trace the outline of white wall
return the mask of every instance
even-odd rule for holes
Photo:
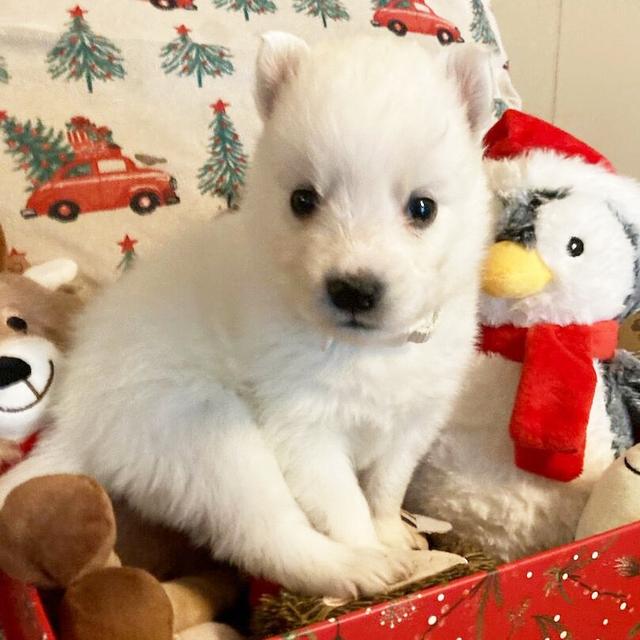
[[[609,157],[619,171],[640,178],[640,0],[493,0],[492,4],[499,22],[505,46],[511,57],[511,69],[515,85],[522,95],[525,110],[550,120],[581,138]]]

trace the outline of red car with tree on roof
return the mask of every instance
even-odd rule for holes
[[[439,16],[422,0],[391,0],[387,5],[376,10],[371,22],[373,26],[381,26],[386,27],[398,36],[403,36],[410,32],[436,36],[441,44],[446,45],[456,42],[462,43],[464,40],[459,29],[451,22]]]
[[[111,131],[104,127],[98,128],[85,118],[75,118],[72,122],[73,126],[67,135],[75,153],[74,158],[56,170],[52,177],[42,184],[37,184],[21,214],[25,219],[45,215],[63,222],[74,221],[80,213],[128,207],[140,215],[149,214],[159,206],[179,203],[176,179],[165,171],[138,166],[128,157],[122,154],[120,147],[111,141]]]
[[[163,10],[172,10],[178,8],[189,10],[197,10],[198,7],[195,5],[194,0],[149,0],[152,5],[157,8]]]

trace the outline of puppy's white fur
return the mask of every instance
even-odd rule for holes
[[[411,473],[447,416],[455,390],[472,351],[478,272],[488,226],[487,197],[476,133],[490,103],[484,59],[461,51],[436,60],[415,45],[367,39],[331,43],[313,51],[289,35],[268,36],[258,60],[258,101],[266,126],[255,153],[242,212],[199,229],[165,250],[158,259],[139,266],[92,305],[82,319],[57,406],[57,427],[30,459],[3,479],[0,496],[30,475],[66,470],[93,474],[112,491],[124,495],[145,514],[188,531],[217,555],[297,590],[336,595],[374,592],[407,573],[406,553],[390,553],[383,545],[408,549],[417,543],[400,521],[399,510]],[[324,281],[328,273],[372,272],[387,286],[382,305],[369,319],[376,328],[369,331],[339,328],[343,319],[327,300]],[[412,193],[433,197],[440,209],[433,225],[419,232],[410,225],[405,205]],[[320,195],[320,207],[307,221],[295,218],[288,203],[293,189],[312,184]],[[437,312],[438,318],[431,339],[424,344],[407,343],[406,337]]]

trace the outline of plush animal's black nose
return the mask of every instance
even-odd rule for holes
[[[384,288],[383,283],[372,275],[345,275],[338,277],[329,277],[326,282],[326,289],[332,304],[340,310],[356,313],[368,312],[374,310],[381,300]]]
[[[0,359],[0,388],[6,387],[28,378],[31,374],[31,368],[29,364],[23,360],[18,358],[3,356]]]

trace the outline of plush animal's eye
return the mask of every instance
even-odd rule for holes
[[[581,239],[576,237],[572,237],[567,245],[567,250],[570,256],[577,257],[583,254],[584,250],[584,243]]]
[[[28,328],[27,322],[23,319],[17,316],[10,316],[6,321],[7,326],[15,331],[20,332],[26,332]]]
[[[319,199],[317,192],[312,188],[301,188],[293,191],[290,200],[290,205],[295,215],[300,218],[306,218],[313,214],[317,207]]]
[[[426,197],[411,197],[407,206],[407,211],[411,219],[411,224],[415,227],[420,228],[424,228],[430,225],[435,219],[437,212],[437,204],[433,199]]]

